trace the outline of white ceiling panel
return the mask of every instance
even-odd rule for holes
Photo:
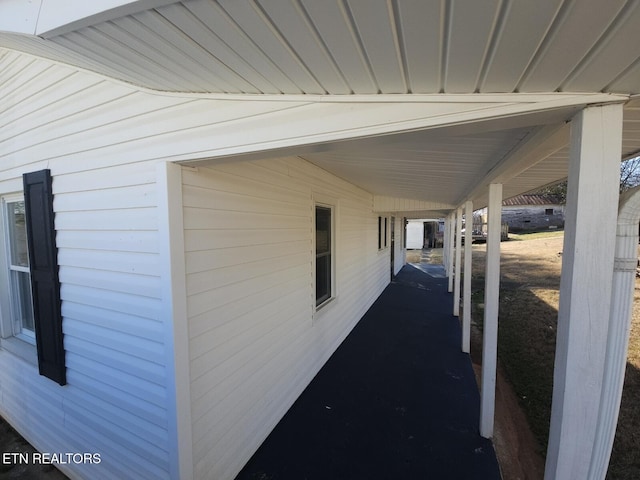
[[[419,132],[393,136],[385,143],[369,149],[365,148],[354,151],[335,150],[330,152],[304,155],[305,159],[371,192],[381,195],[428,201],[437,201],[454,204],[496,163],[518,145],[531,129],[523,128],[475,135],[448,137],[422,136]]]
[[[128,75],[116,77],[134,84],[154,85],[153,88],[168,89],[184,88],[188,91],[193,91],[192,83],[178,80],[170,67],[163,68],[145,58],[136,52],[130,53],[125,45],[114,39],[97,31],[89,35],[82,33],[72,32],[56,38],[55,43],[80,56],[89,58],[92,62],[81,66],[88,68],[97,63],[103,65],[111,71],[118,72],[126,71]],[[154,77],[160,80],[158,82],[154,81]]]
[[[348,0],[348,4],[352,13],[357,30],[357,34],[363,46],[381,92],[396,93],[407,93],[408,89],[405,76],[397,31],[396,19],[393,11],[389,7],[390,3],[385,0]]]
[[[640,98],[629,101],[625,106],[623,120],[623,133],[622,156],[624,159],[634,155],[640,155]]]
[[[296,84],[301,91],[305,93],[323,94],[329,92],[310,71],[292,47],[292,43],[280,33],[256,2],[229,0],[220,0],[219,3],[234,21],[249,37],[256,46]]]
[[[368,64],[365,54],[360,46],[361,44],[354,27],[351,23],[351,14],[345,4],[339,1],[332,1],[302,0],[301,3],[314,24],[316,29],[334,61],[354,93],[363,94],[376,94],[379,90]]]
[[[569,152],[567,147],[543,160],[530,168],[518,176],[512,179],[509,183],[504,186],[504,197],[507,198],[539,188],[540,186],[550,184],[566,178],[568,171],[568,160]]]
[[[329,94],[350,94],[351,90],[326,48],[322,39],[317,32],[313,23],[303,6],[297,0],[269,0],[260,2],[262,10],[269,20],[286,41],[299,60],[309,71],[314,73],[318,80]]]
[[[494,32],[494,27],[499,14],[498,8],[499,0],[485,0],[477,2],[448,2],[450,10],[445,18],[449,27],[445,31],[444,36],[446,58],[445,59],[445,82],[443,90],[452,93],[466,93],[476,91],[487,51],[491,44],[491,36]]]
[[[236,68],[240,72],[244,70],[244,64],[256,71],[256,75],[268,80],[278,91],[273,93],[302,93],[301,89],[274,63],[265,55],[249,36],[218,3],[207,0],[193,0],[191,1],[177,4],[170,7],[175,8],[182,6],[189,11],[207,28],[203,36],[198,36],[197,42],[206,48],[214,55],[219,55],[221,51],[228,49],[231,56],[222,60],[231,68]],[[168,7],[164,7],[158,11],[163,15]],[[251,82],[257,85],[261,80]],[[250,74],[245,77],[250,79],[253,78]]]
[[[636,60],[632,66],[631,66],[624,72],[614,80],[609,83],[603,90],[606,91],[612,91],[629,92],[635,94],[640,94],[640,61]]]
[[[215,56],[208,55],[194,39],[187,35],[176,25],[169,21],[155,10],[138,13],[132,17],[125,17],[115,22],[132,33],[139,32],[140,38],[148,44],[156,45],[171,56],[176,58],[176,65],[182,73],[191,76],[198,84],[212,80],[222,88],[230,92],[234,91],[238,92],[259,93],[255,86],[229,68]]]
[[[151,89],[205,93],[298,94],[491,93],[581,91],[624,93],[640,93],[640,44],[636,38],[640,27],[640,2],[623,0],[593,0],[507,0],[320,0],[181,0],[168,5],[102,21],[74,30],[71,26],[45,39],[0,33],[0,44],[77,66]]]
[[[407,74],[408,89],[413,93],[436,93],[440,91],[441,85],[440,71],[442,44],[442,17],[444,13],[441,2],[398,2],[398,10],[397,17],[401,30]]]
[[[581,0],[570,2],[564,2],[563,7],[551,24],[539,50],[536,54],[522,84],[518,86],[518,91],[553,91],[562,89],[563,83],[580,64],[590,51],[599,45],[600,40],[625,4],[626,0],[608,0],[604,9],[602,0]],[[598,84],[595,91],[599,91],[603,86]]]
[[[165,49],[176,50],[171,43],[158,36],[145,31],[139,32],[140,24],[129,17],[127,17],[119,21],[118,25],[111,23],[101,24],[85,32],[86,35],[95,39],[94,41],[101,41],[96,37],[100,34],[110,37],[114,43],[118,43],[120,52],[125,49],[134,49],[138,57],[143,57],[142,64],[150,71],[160,71],[162,76],[170,78],[172,82],[179,84],[190,83],[194,90],[203,88],[208,82],[201,78],[200,68],[190,64],[183,56],[179,62],[183,68],[181,72],[165,67],[164,62],[166,55]],[[195,71],[190,73],[188,67]],[[143,41],[142,37],[146,37]]]
[[[517,87],[522,76],[538,49],[545,36],[548,28],[562,3],[562,0],[544,2],[522,1],[508,2],[503,16],[499,20],[494,47],[487,59],[484,78],[480,81],[479,90],[483,92],[497,92],[514,91]]]
[[[562,85],[562,90],[573,91],[588,91],[594,88],[601,90],[608,86],[612,77],[617,78],[640,58],[640,42],[638,36],[638,25],[640,25],[640,4],[636,2],[629,2],[605,35],[603,35],[589,54],[578,67]]]
[[[205,72],[215,66],[220,66],[229,72],[235,72],[236,76],[244,86],[246,92],[255,93],[280,93],[281,91],[235,52],[215,34],[198,18],[182,4],[175,4],[159,9],[158,13],[178,28],[184,36],[186,31],[190,37],[201,49],[193,48],[194,52],[192,54],[202,66]]]

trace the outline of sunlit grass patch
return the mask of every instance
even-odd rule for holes
[[[512,385],[528,418],[532,431],[539,441],[542,455],[546,454],[551,407],[556,331],[559,300],[559,287],[562,262],[563,232],[550,231],[523,235],[509,235],[516,241],[502,242],[501,247],[501,294],[500,301],[498,351],[500,362]],[[624,389],[617,430],[607,480],[628,480],[640,478],[640,284],[637,280]],[[475,325],[481,329],[484,297],[484,266],[486,250],[483,246],[474,246],[472,312]]]

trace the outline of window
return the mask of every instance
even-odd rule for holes
[[[545,211],[545,215],[553,215],[554,213],[554,212],[553,208],[546,208]]]
[[[332,211],[331,207],[317,205],[315,211],[315,241],[316,247],[315,277],[316,307],[319,307],[330,299],[332,295]]]
[[[9,281],[9,304],[13,334],[29,341],[35,344],[34,321],[32,303],[31,286],[28,253],[25,208],[24,200],[20,197],[8,197],[3,200],[3,213],[5,218],[7,262]]]
[[[381,250],[384,248],[387,248],[388,242],[387,238],[388,236],[388,218],[378,216],[378,249]]]
[[[32,345],[27,343],[35,344],[39,373],[62,385],[66,385],[65,355],[63,341],[60,287],[55,239],[52,181],[49,169],[23,174],[24,195],[5,196],[2,200],[0,211],[2,217],[0,232],[5,248],[0,248],[0,284],[0,308],[3,312],[2,321],[3,347],[30,361],[34,353]]]
[[[386,216],[384,219],[384,246],[386,249],[387,245],[388,229],[388,219]]]

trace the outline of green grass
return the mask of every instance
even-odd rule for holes
[[[545,456],[549,433],[555,350],[557,311],[545,301],[543,297],[557,293],[546,289],[535,292],[527,289],[503,290],[500,302],[498,344],[501,364],[528,418],[530,427],[540,446],[540,453]]]
[[[552,393],[557,311],[527,289],[510,288],[500,290],[498,342],[498,350],[499,360],[526,416],[531,430],[539,444],[539,453],[544,457],[548,440]],[[478,289],[472,296],[472,307],[473,320],[481,332],[483,324],[483,310],[480,305],[484,300],[484,290]]]
[[[553,383],[553,375],[559,294],[559,275],[562,257],[555,253],[559,243],[541,240],[509,249],[506,244],[502,257],[502,284],[500,294],[498,353],[500,363],[517,396],[540,447],[539,452],[544,458],[548,441]],[[606,480],[640,480],[640,283],[637,283],[624,389],[617,430]],[[484,251],[474,252],[474,273],[472,279],[472,312],[474,323],[481,331],[483,311],[481,305],[484,300]],[[559,237],[563,236],[563,232],[541,232],[532,234],[510,235],[514,240],[523,241]]]
[[[564,235],[564,231],[560,230],[549,230],[545,231],[526,233],[509,233],[509,240],[522,241],[541,238],[548,238],[561,237]]]

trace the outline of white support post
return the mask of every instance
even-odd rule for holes
[[[455,252],[454,275],[454,293],[453,316],[459,316],[460,304],[461,268],[462,236],[462,209],[461,207],[457,209],[456,216],[455,241]]]
[[[449,215],[445,219],[444,223],[443,242],[443,265],[445,269],[445,274],[447,277],[449,272],[448,263],[448,251],[447,253],[448,246],[449,224]]]
[[[162,293],[162,314],[159,319],[164,324],[165,359],[167,382],[166,410],[168,415],[167,428],[169,433],[170,471],[171,478],[194,479],[192,434],[190,369],[185,258],[182,177],[183,166],[168,162],[157,165],[158,209],[159,252]]]
[[[447,241],[448,243],[448,272],[447,270],[448,278],[448,291],[450,294],[453,290],[454,258],[454,244],[455,212],[452,212],[449,216],[449,233]]]
[[[489,189],[487,232],[487,246],[485,278],[485,306],[483,328],[483,340],[481,390],[480,435],[486,438],[492,438],[494,428],[497,355],[498,317],[499,301],[500,261],[501,219],[502,195],[502,184],[490,184]]]
[[[465,203],[465,215],[466,223],[465,230],[464,263],[463,286],[463,309],[462,332],[462,351],[466,353],[470,353],[470,340],[471,318],[471,288],[472,266],[473,214],[473,204],[470,200]]]
[[[611,283],[613,271],[621,149],[622,121],[622,104],[587,107],[572,119],[567,201],[554,376],[554,382],[550,431],[544,479],[587,478],[594,449],[601,399],[611,299]]]
[[[627,355],[636,277],[638,240],[638,225],[640,221],[640,186],[626,192],[621,196],[619,209],[612,289],[612,300],[610,310],[608,339],[601,397],[600,412],[589,473],[588,480],[603,480],[606,475],[614,440],[623,388],[627,359]]]

